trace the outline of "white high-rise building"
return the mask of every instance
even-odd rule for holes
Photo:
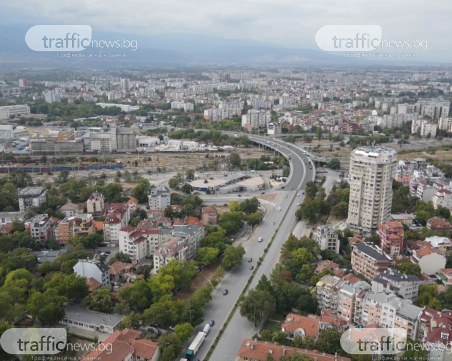
[[[380,224],[389,220],[392,203],[392,179],[396,164],[396,152],[391,149],[372,146],[374,147],[359,147],[352,152],[350,162],[350,197],[347,223],[352,227],[364,230],[369,232],[376,229]]]

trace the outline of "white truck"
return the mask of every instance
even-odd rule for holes
[[[203,343],[206,337],[206,333],[204,332],[199,332],[193,341],[190,345],[186,352],[186,356],[187,360],[192,360],[196,354]]]
[[[209,332],[211,327],[209,323],[205,324],[205,325],[202,332],[204,332],[206,335],[207,336]]]

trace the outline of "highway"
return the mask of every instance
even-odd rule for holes
[[[213,298],[206,308],[205,321],[215,320],[215,324],[195,358],[195,360],[203,360],[206,355],[245,287],[253,271],[250,269],[251,265],[256,266],[257,260],[264,255],[264,250],[274,235],[274,239],[261,265],[257,270],[250,288],[255,287],[263,274],[270,275],[279,258],[281,247],[290,234],[296,224],[295,213],[298,203],[303,200],[302,190],[308,181],[315,180],[315,166],[309,167],[309,160],[302,150],[293,145],[280,140],[262,137],[252,136],[252,140],[268,146],[276,147],[277,151],[283,153],[289,160],[291,167],[291,173],[283,190],[278,191],[275,207],[268,207],[263,222],[255,230],[251,238],[243,243],[246,253],[244,263],[232,272],[227,273],[213,293]],[[253,323],[242,317],[237,309],[225,330],[210,359],[216,361],[230,361],[235,359],[241,343],[244,338],[253,336],[257,331]],[[225,288],[229,291],[227,295],[222,295]],[[258,237],[263,237],[263,242],[257,242]],[[251,257],[253,262],[246,262]]]

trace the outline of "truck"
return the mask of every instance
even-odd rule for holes
[[[202,332],[204,332],[207,336],[210,330],[210,326],[211,327],[209,323],[205,324],[205,325]]]
[[[190,345],[186,352],[186,356],[187,360],[192,360],[196,354],[203,343],[206,337],[206,333],[201,331],[197,335],[193,341]]]

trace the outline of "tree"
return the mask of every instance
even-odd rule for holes
[[[160,337],[159,341],[159,345],[162,351],[160,361],[171,361],[175,359],[179,354],[182,350],[183,344],[177,335],[173,333],[166,333]]]
[[[241,167],[241,158],[239,154],[237,153],[231,153],[229,157],[229,160],[231,168],[236,169],[240,169]]]
[[[191,181],[194,180],[195,176],[194,170],[192,169],[187,169],[185,172],[185,177],[187,181]]]
[[[223,268],[226,270],[231,270],[233,269],[242,263],[243,257],[245,253],[245,251],[242,245],[235,246],[229,245],[227,245],[224,253],[223,264]]]
[[[262,222],[263,216],[262,212],[255,212],[249,214],[246,219],[248,224],[249,225],[253,227],[256,226]]]
[[[207,266],[214,263],[218,258],[220,251],[218,248],[214,247],[199,247],[197,251],[197,255],[196,259],[200,265]]]
[[[63,296],[60,296],[55,289],[49,289],[42,293],[36,290],[30,297],[28,303],[28,307],[29,311],[33,316],[38,318],[41,323],[46,326],[49,326],[57,324],[63,318],[64,314],[64,303],[67,299]]]
[[[111,298],[111,294],[110,290],[107,286],[103,286],[91,292],[86,299],[86,305],[89,309],[100,312],[109,313],[113,311],[114,304]]]
[[[243,216],[242,216],[241,212],[225,212],[220,218],[219,225],[225,230],[227,235],[230,236],[236,233],[240,230],[241,225]]]
[[[343,219],[347,218],[348,214],[348,208],[349,206],[348,202],[341,201],[341,202],[335,205],[331,210],[331,214],[337,218],[339,219]]]
[[[403,260],[398,261],[395,267],[397,269],[403,273],[409,275],[415,275],[419,277],[421,277],[422,276],[420,267],[412,262],[407,258],[401,259]]]
[[[174,330],[177,336],[182,342],[186,342],[191,336],[193,334],[194,328],[190,323],[186,322],[181,324],[177,324],[174,328]]]
[[[161,277],[170,276],[174,279],[174,285],[176,289],[183,289],[189,286],[191,280],[197,273],[197,268],[196,264],[192,261],[181,261],[174,259],[168,262],[165,266],[161,267],[158,273]]]
[[[47,290],[52,289],[56,290],[59,295],[64,297],[69,300],[76,299],[83,299],[88,293],[88,287],[86,283],[85,278],[79,277],[74,274],[67,275],[60,272],[56,272],[58,273],[53,274],[50,280],[47,281],[44,285],[44,289]]]
[[[276,306],[276,302],[272,295],[265,291],[253,289],[245,296],[240,304],[240,314],[245,317],[256,325],[275,310]]]
[[[260,204],[259,201],[256,197],[252,197],[254,198],[246,199],[242,202],[239,205],[239,210],[247,214],[256,213]]]
[[[340,169],[340,162],[338,158],[333,158],[329,160],[327,164],[327,167],[331,169],[336,170]]]
[[[320,331],[319,337],[315,345],[316,349],[320,351],[325,353],[334,355],[335,353],[342,354],[344,353],[340,343],[340,340],[342,333],[335,329],[325,329]]]
[[[192,190],[192,186],[188,183],[183,183],[185,184],[181,187],[181,191],[187,194],[191,194]]]
[[[160,327],[164,328],[173,325],[177,323],[182,319],[182,315],[184,307],[183,301],[179,300],[172,300],[171,297],[163,297],[161,300],[153,304],[143,312],[143,320],[148,324],[154,325],[156,324]]]
[[[152,299],[152,292],[150,287],[148,283],[144,280],[136,280],[131,287],[126,288],[122,288],[119,292],[119,297],[120,301],[121,309],[127,311],[123,313],[129,313],[130,311],[141,312],[151,305]]]
[[[405,345],[405,350],[402,355],[400,359],[405,360],[428,360],[429,358],[429,352],[427,349],[423,349],[419,346],[418,341],[413,340],[409,338],[408,338]]]
[[[148,201],[148,196],[150,191],[152,187],[150,183],[147,179],[143,178],[141,178],[137,186],[132,190],[131,195],[137,199],[138,199],[139,203],[147,203]]]

